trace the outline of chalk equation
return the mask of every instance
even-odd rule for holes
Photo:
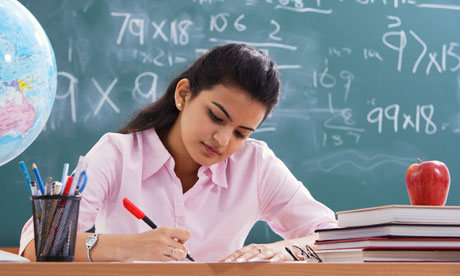
[[[442,106],[424,101],[406,103],[394,102],[379,104],[387,95],[377,87],[370,86],[368,78],[377,79],[386,75],[397,76],[412,75],[417,78],[434,79],[442,75],[455,76],[460,68],[460,40],[449,37],[433,41],[432,34],[413,26],[413,14],[420,10],[445,11],[460,11],[460,7],[436,2],[409,0],[354,0],[350,1],[292,0],[246,0],[238,3],[222,0],[193,0],[188,3],[190,12],[178,8],[178,12],[165,12],[164,16],[152,15],[134,8],[114,8],[101,15],[114,28],[101,42],[121,65],[108,66],[109,76],[102,73],[83,74],[66,70],[59,71],[55,109],[66,106],[67,117],[52,118],[49,129],[55,129],[58,121],[63,120],[77,124],[107,112],[119,117],[125,108],[126,98],[121,99],[119,95],[128,92],[132,101],[140,105],[155,101],[165,90],[165,79],[169,78],[171,73],[188,64],[214,46],[227,43],[245,43],[266,52],[276,60],[283,84],[283,96],[278,113],[268,118],[266,123],[257,132],[271,132],[277,135],[280,124],[285,118],[307,121],[312,120],[321,127],[321,133],[315,133],[321,147],[344,147],[357,145],[369,134],[382,134],[391,132],[396,135],[409,132],[419,135],[435,135],[448,129],[457,134],[457,127],[448,124],[453,119],[439,116]],[[342,20],[382,9],[366,35],[359,35],[361,30],[351,23]],[[70,36],[67,51],[67,63],[72,64],[81,57],[74,49],[78,41]],[[91,94],[91,103],[82,117],[78,111],[84,103],[81,99]],[[126,78],[122,64],[135,64],[139,67]],[[305,109],[288,106],[290,101],[305,101]],[[257,16],[259,10],[265,11],[264,16]],[[395,94],[402,88],[394,86]],[[105,32],[102,27],[94,32]],[[345,22],[336,25],[336,19]],[[343,34],[339,40],[334,37]],[[332,35],[328,32],[333,27]]]

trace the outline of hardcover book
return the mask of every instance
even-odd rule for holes
[[[345,211],[337,212],[338,223],[340,227],[345,227],[366,225],[390,223],[395,222],[403,223],[407,224],[411,223],[420,224],[446,224],[451,225],[455,224],[460,225],[460,206],[425,206],[403,205],[386,205],[388,206],[383,206],[368,208]]]
[[[456,249],[460,250],[460,238],[425,238],[369,238],[347,239],[343,240],[321,241],[316,241],[317,248],[318,250],[341,249],[363,248],[370,249],[368,248],[391,249],[403,248],[424,249]]]
[[[318,240],[323,241],[332,240],[364,238],[377,237],[437,237],[460,238],[460,229],[459,225],[442,225],[420,224],[386,223],[388,224],[373,225],[339,228],[319,229],[315,231],[319,234]]]
[[[385,250],[350,249],[342,249],[340,250],[318,250],[316,252],[323,262],[351,263],[356,262],[460,262],[460,250]]]

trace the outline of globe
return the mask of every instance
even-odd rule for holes
[[[0,166],[8,162],[23,152],[37,137],[45,126],[53,105],[56,93],[57,74],[54,53],[51,45],[44,31],[38,22],[30,12],[16,0],[0,0],[0,7]]]

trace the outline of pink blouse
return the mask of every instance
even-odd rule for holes
[[[275,232],[287,240],[310,235],[317,229],[337,226],[334,214],[331,210],[314,199],[302,183],[298,181],[268,147],[265,142],[252,139],[248,139],[242,147],[228,159],[211,166],[202,166],[198,172],[198,181],[191,189],[183,194],[181,183],[174,171],[174,160],[153,129],[129,134],[108,133],[102,137],[86,156],[89,162],[87,173],[88,181],[86,188],[82,195],[79,217],[79,230],[84,231],[95,225],[97,233],[133,234],[150,230],[149,226],[141,220],[137,219],[123,207],[122,200],[125,196],[144,211],[148,217],[158,225],[185,228],[191,232],[191,238],[185,244],[196,261],[218,261],[242,247],[247,236],[254,224],[259,220],[266,221]],[[31,219],[23,227],[20,245],[20,254],[33,238],[33,223]]]

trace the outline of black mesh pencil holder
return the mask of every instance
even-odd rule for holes
[[[74,261],[76,235],[78,222],[79,207],[81,196],[60,196],[55,195],[51,196],[31,196],[33,215],[36,259],[37,262],[43,261],[60,262],[69,262]]]

